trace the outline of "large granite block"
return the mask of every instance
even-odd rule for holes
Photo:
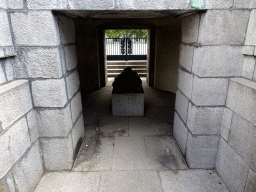
[[[73,46],[65,46],[64,48],[65,54],[66,70],[69,71],[73,69],[77,66],[77,61],[76,48],[73,44]]]
[[[66,0],[47,0],[49,1],[41,0],[27,0],[27,5],[28,9],[67,9],[68,3],[68,1]]]
[[[256,190],[256,172],[252,171],[254,170],[249,169],[249,172],[246,184],[246,187],[244,192],[255,192]]]
[[[197,15],[188,16],[188,17],[182,19],[182,42],[185,43],[197,43],[198,39],[199,29],[199,21],[200,17],[198,13]]]
[[[73,124],[74,124],[82,111],[82,103],[81,94],[79,91],[73,98],[71,101],[71,106],[72,120]]]
[[[67,89],[68,99],[71,99],[78,90],[80,86],[80,84],[79,75],[77,70],[74,71],[66,77]]]
[[[254,9],[251,11],[250,18],[249,22],[246,36],[245,41],[245,45],[256,45],[256,37],[255,33],[256,27],[256,10]]]
[[[26,80],[18,80],[11,82],[1,86],[0,89],[0,119],[2,126],[3,129],[5,129],[17,120],[24,115],[30,110],[32,109],[32,103],[30,91],[28,81]]]
[[[245,56],[245,59],[243,69],[242,76],[248,79],[253,79],[253,76],[255,68],[256,61],[254,56]]]
[[[38,120],[37,122],[35,112],[36,111],[32,110],[27,114],[27,122],[29,130],[30,137],[31,143],[33,143],[39,138],[38,129]]]
[[[187,70],[190,71],[192,70],[193,57],[194,51],[194,46],[184,45],[182,44],[180,47],[180,59],[179,61],[181,66]]]
[[[180,91],[188,98],[191,99],[192,88],[193,80],[193,75],[180,69],[178,70],[179,74],[177,86]]]
[[[144,116],[144,94],[142,93],[128,93],[118,94],[113,93],[112,96],[112,110],[113,116]]]
[[[228,141],[230,132],[231,125],[233,114],[233,113],[230,109],[226,108],[224,108],[224,112],[223,117],[221,131],[221,135],[223,138],[224,139],[227,141]]]
[[[12,40],[9,24],[7,15],[6,11],[2,10],[0,10],[0,27],[1,25],[0,30],[0,46],[11,46],[12,44]]]
[[[188,99],[178,90],[177,89],[175,103],[175,108],[176,112],[177,112],[185,123],[187,122],[188,105],[189,103]]]
[[[65,16],[60,15],[58,16],[59,22],[60,36],[61,40],[60,38],[62,44],[76,43],[75,42],[75,25],[73,19],[69,18]]]

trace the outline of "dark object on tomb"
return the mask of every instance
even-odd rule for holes
[[[126,67],[121,74],[118,75],[112,85],[113,85],[113,89],[112,93],[144,93],[142,86],[142,82],[140,78],[137,73],[130,68],[131,67]]]

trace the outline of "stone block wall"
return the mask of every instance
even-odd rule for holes
[[[214,168],[216,163],[220,132],[226,100],[229,80],[232,77],[241,77],[243,73],[243,68],[245,60],[243,53],[246,34],[248,34],[247,26],[249,21],[250,15],[249,5],[248,9],[241,9],[236,2],[228,1],[195,1],[192,5],[198,8],[206,8],[210,9],[206,13],[190,16],[183,19],[182,24],[182,43],[180,47],[180,61],[178,85],[178,89],[176,99],[176,103],[174,129],[174,135],[190,168]]]
[[[84,125],[83,120],[79,78],[76,57],[75,30],[73,20],[67,17],[59,15],[54,15],[51,10],[33,10],[41,2],[30,1],[24,2],[23,0],[19,1],[5,0],[0,3],[0,119],[0,191],[32,191],[42,177],[44,171],[66,170],[70,170],[73,164],[74,159],[84,136]]]

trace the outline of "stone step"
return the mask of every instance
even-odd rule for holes
[[[108,77],[115,77],[121,73],[108,73]],[[138,73],[139,77],[146,77],[147,75],[147,73]]]
[[[107,65],[107,69],[123,69],[128,66],[124,65]],[[130,67],[134,70],[139,69],[143,69],[141,68],[146,69],[147,67],[147,65],[127,65]]]
[[[107,65],[127,65],[125,66],[129,65],[127,66],[132,65],[147,65],[147,61],[145,60],[136,60],[134,61],[107,61]]]

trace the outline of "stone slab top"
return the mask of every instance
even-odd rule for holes
[[[243,85],[247,87],[249,87],[256,90],[256,82],[254,81],[249,80],[244,78],[231,78],[231,81],[233,81]]]
[[[10,90],[16,87],[20,86],[24,84],[27,84],[28,82],[28,80],[14,80],[16,81],[8,82],[8,83],[1,86],[0,87],[0,94],[1,94]]]

